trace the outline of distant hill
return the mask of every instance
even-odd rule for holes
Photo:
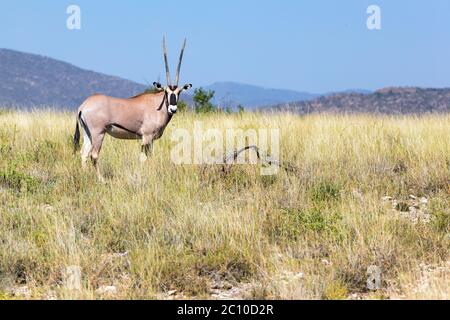
[[[346,89],[348,90],[341,91],[331,92],[321,95],[322,96],[329,96],[339,94],[348,94],[352,93],[369,94],[374,92],[369,90],[363,89]]]
[[[322,112],[343,113],[370,113],[393,114],[417,114],[441,112],[450,112],[450,88],[438,89],[411,87],[391,87],[379,90],[369,94],[355,93],[343,93],[320,97],[311,101],[301,101],[281,104],[268,108],[260,109],[266,111],[270,110],[275,111],[289,111],[301,114]]]
[[[39,55],[24,53],[6,49],[0,49],[0,107],[27,107],[52,106],[62,108],[77,108],[90,94],[99,93],[121,97],[128,97],[144,91],[146,86],[135,82],[91,71],[84,70],[67,63]]]
[[[95,93],[99,93],[119,97],[129,97],[144,91],[148,86],[128,80],[82,69],[67,63],[43,56],[15,51],[7,49],[0,49],[0,107],[17,107],[28,108],[51,107],[66,109],[75,109],[89,96]],[[267,110],[287,110],[301,114],[316,112],[341,112],[345,113],[364,112],[391,114],[426,113],[431,112],[450,112],[450,89],[402,88],[395,87],[382,89],[372,93],[366,90],[354,89],[339,93],[330,93],[322,95],[289,90],[265,88],[251,85],[232,82],[218,82],[204,88],[215,91],[215,103],[222,107],[236,107],[241,104],[248,109]],[[192,106],[192,95],[185,93],[181,98]],[[273,106],[266,108],[262,106]]]
[[[249,109],[263,106],[267,106],[294,101],[307,100],[314,99],[320,95],[304,92],[300,92],[289,90],[265,88],[257,86],[232,82],[218,82],[205,87],[205,89],[215,91],[214,103],[224,107],[237,107],[239,104]]]

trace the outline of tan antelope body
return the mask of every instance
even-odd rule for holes
[[[80,126],[83,131],[83,146],[81,152],[82,164],[84,168],[87,160],[91,158],[99,179],[103,180],[97,162],[104,138],[106,133],[117,139],[142,140],[141,160],[145,161],[151,150],[153,141],[161,137],[166,127],[177,110],[177,105],[181,92],[192,87],[191,83],[178,89],[179,74],[186,41],[185,41],[181,52],[177,70],[176,85],[171,85],[170,74],[167,59],[167,52],[164,40],[163,44],[167,82],[167,86],[163,87],[158,83],[154,83],[155,88],[160,91],[143,94],[127,99],[116,98],[103,95],[92,95],[78,108],[76,129],[74,137],[74,147],[78,150],[80,138]]]

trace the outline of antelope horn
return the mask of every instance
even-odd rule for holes
[[[164,59],[165,63],[166,75],[167,85],[170,86],[171,84],[170,73],[169,69],[168,58],[166,44],[165,37],[163,37],[163,45]]]
[[[185,38],[182,49],[180,54],[179,61],[177,69],[176,78],[176,86],[178,86],[179,82],[179,78],[181,66],[183,57],[184,51],[186,44],[186,38]]]

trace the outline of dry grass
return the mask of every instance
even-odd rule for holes
[[[72,154],[71,142],[75,121],[73,115],[48,112],[32,113],[2,112],[0,120],[0,298],[13,297],[18,288],[26,288],[28,298],[103,298],[95,289],[105,285],[116,285],[117,291],[113,298],[164,298],[169,291],[176,290],[175,297],[211,298],[212,287],[218,292],[234,288],[242,298],[343,299],[350,297],[377,298],[450,298],[450,284],[448,280],[450,236],[450,116],[402,117],[348,116],[310,116],[241,114],[231,115],[177,115],[161,140],[156,143],[153,157],[143,166],[138,161],[139,143],[106,139],[99,163],[108,183],[98,184],[92,167],[85,172],[81,169],[79,157]],[[170,162],[171,132],[176,127],[192,128],[194,120],[202,120],[204,128],[281,128],[281,157],[299,167],[298,174],[281,173],[271,178],[260,176],[258,166],[235,166],[228,175],[215,179],[216,170],[202,172],[198,166],[175,165]],[[407,201],[409,196],[425,197],[428,202],[421,210],[432,218],[429,223],[408,219],[408,208],[401,214],[380,198],[388,195],[399,201]],[[63,286],[64,269],[72,265],[81,266],[83,288],[79,291],[69,290]],[[366,287],[368,265],[378,265],[382,270],[382,289],[370,293]],[[428,285],[423,286],[424,268],[443,272],[427,272]]]

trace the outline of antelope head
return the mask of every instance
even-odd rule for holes
[[[191,88],[193,84],[187,84],[179,88],[179,78],[181,67],[184,51],[186,44],[186,38],[184,41],[181,51],[177,68],[175,84],[172,83],[169,69],[167,49],[166,46],[165,38],[163,38],[163,49],[165,65],[167,86],[162,86],[160,83],[156,82],[153,83],[154,87],[158,89],[164,90],[165,94],[165,100],[169,115],[174,115],[177,111],[177,106],[179,99],[180,95],[182,92]]]

